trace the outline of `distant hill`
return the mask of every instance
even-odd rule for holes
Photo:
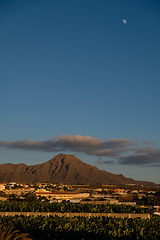
[[[152,182],[140,181],[133,180],[132,178],[127,178],[120,174],[117,175],[103,170],[99,170],[98,168],[85,163],[80,160],[73,155],[59,154],[50,160],[44,163],[35,165],[28,166],[24,164],[13,164],[9,163],[5,164],[0,164],[0,182],[7,182],[28,183],[46,182],[53,183],[72,184],[76,184],[99,185],[109,185],[107,184],[121,185],[132,184],[148,186],[156,186],[156,184]]]

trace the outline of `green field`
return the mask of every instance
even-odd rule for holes
[[[57,239],[55,240],[70,239],[74,239],[81,240],[79,239],[94,240],[100,239],[102,240],[111,239],[109,240],[132,239],[138,239],[149,240],[153,239],[156,240],[160,239],[160,217],[151,217],[151,219],[145,219],[135,218],[137,219],[128,218],[120,219],[122,218],[99,217],[91,218],[79,217],[70,218],[64,217],[47,217],[37,216],[39,217],[29,216],[29,217],[21,215],[16,217],[8,216],[0,217],[0,224],[10,226],[14,226],[14,228],[19,230],[22,232],[28,232],[31,236],[35,236],[46,240]]]
[[[146,213],[146,210],[138,206],[131,206],[112,204],[90,204],[60,203],[52,203],[37,201],[18,201],[20,202],[13,201],[9,201],[7,202],[0,202],[0,212],[69,212],[98,213]]]
[[[19,216],[0,216],[0,226],[6,226],[13,227],[13,229],[19,230],[24,233],[28,233],[32,236],[38,237],[45,240],[51,240],[73,239],[80,240],[84,239],[89,240],[104,240],[102,239],[113,240],[130,239],[149,240],[153,239],[156,240],[160,239],[160,217],[156,217],[151,215],[151,219],[131,218],[125,218],[99,217],[65,217],[51,216],[47,217],[41,216],[27,216],[21,215]],[[0,212],[67,212],[106,213],[143,213],[146,211],[138,206],[115,205],[107,204],[98,205],[94,204],[78,204],[56,203],[51,203],[37,201],[27,202],[21,202],[0,202]]]

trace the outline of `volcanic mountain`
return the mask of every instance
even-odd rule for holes
[[[74,184],[100,185],[106,185],[110,184],[121,185],[131,184],[142,185],[148,185],[150,186],[157,185],[151,182],[139,181],[124,177],[122,174],[117,175],[103,170],[99,170],[98,168],[85,163],[80,160],[73,155],[59,154],[50,160],[46,162],[41,164],[33,165],[28,166],[22,163],[20,164],[13,164],[9,163],[5,164],[0,164],[0,182],[7,182],[28,183],[35,183],[40,182],[51,183]]]

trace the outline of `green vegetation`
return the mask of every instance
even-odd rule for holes
[[[147,211],[138,206],[128,206],[124,205],[108,204],[85,204],[65,203],[54,203],[35,201],[10,201],[8,202],[0,202],[0,212],[80,212],[85,213],[83,212],[90,213],[144,213]]]
[[[26,200],[29,201],[36,201],[37,199],[37,197],[35,193],[31,192],[32,193],[27,193],[26,196]]]
[[[127,218],[97,217],[64,217],[52,216],[48,217],[38,216],[37,217],[20,215],[21,216],[0,216],[0,226],[10,226],[9,228],[16,234],[23,232],[28,233],[32,236],[47,240],[60,240],[64,239],[91,240],[98,239],[117,240],[126,239],[137,240],[135,239],[144,240],[156,240],[160,239],[160,217],[151,217],[151,219],[147,219],[135,218],[136,219]],[[37,201],[10,201],[6,202],[0,202],[0,212],[64,212],[109,213],[143,213],[146,211],[138,206],[131,206],[111,204],[85,204],[63,203],[53,203]],[[25,235],[20,238],[17,235],[17,239],[28,239]],[[8,240],[16,238],[8,238]],[[0,237],[2,231],[0,231]]]
[[[26,232],[33,236],[35,236],[47,240],[55,239],[56,240],[68,239],[87,240],[107,239],[108,240],[128,240],[126,239],[135,240],[137,239],[142,240],[156,240],[160,239],[160,217],[151,217],[151,219],[142,219],[138,218],[134,219],[128,218],[120,219],[122,218],[99,217],[91,218],[79,217],[70,218],[64,217],[47,217],[37,216],[39,217],[29,216],[29,217],[21,215],[16,217],[8,216],[0,217],[0,225],[10,225],[22,232]]]
[[[8,226],[7,224],[7,226],[1,223],[0,228],[0,240],[30,240],[32,239],[26,237],[30,234],[26,233],[20,233],[20,231],[18,230],[16,230],[12,227],[14,226]]]

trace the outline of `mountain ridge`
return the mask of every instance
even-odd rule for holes
[[[19,183],[28,183],[47,182],[51,183],[72,184],[76,184],[99,185],[109,185],[107,184],[122,185],[131,184],[149,186],[147,185],[153,186],[158,185],[152,182],[142,181],[138,181],[131,178],[127,178],[120,174],[115,174],[108,172],[104,170],[101,170],[96,167],[89,164],[85,163],[73,155],[63,154],[62,153],[57,155],[51,159],[41,164],[31,165],[29,166],[23,163],[16,164],[8,163],[4,164],[0,164],[0,182],[11,182],[13,181]]]

